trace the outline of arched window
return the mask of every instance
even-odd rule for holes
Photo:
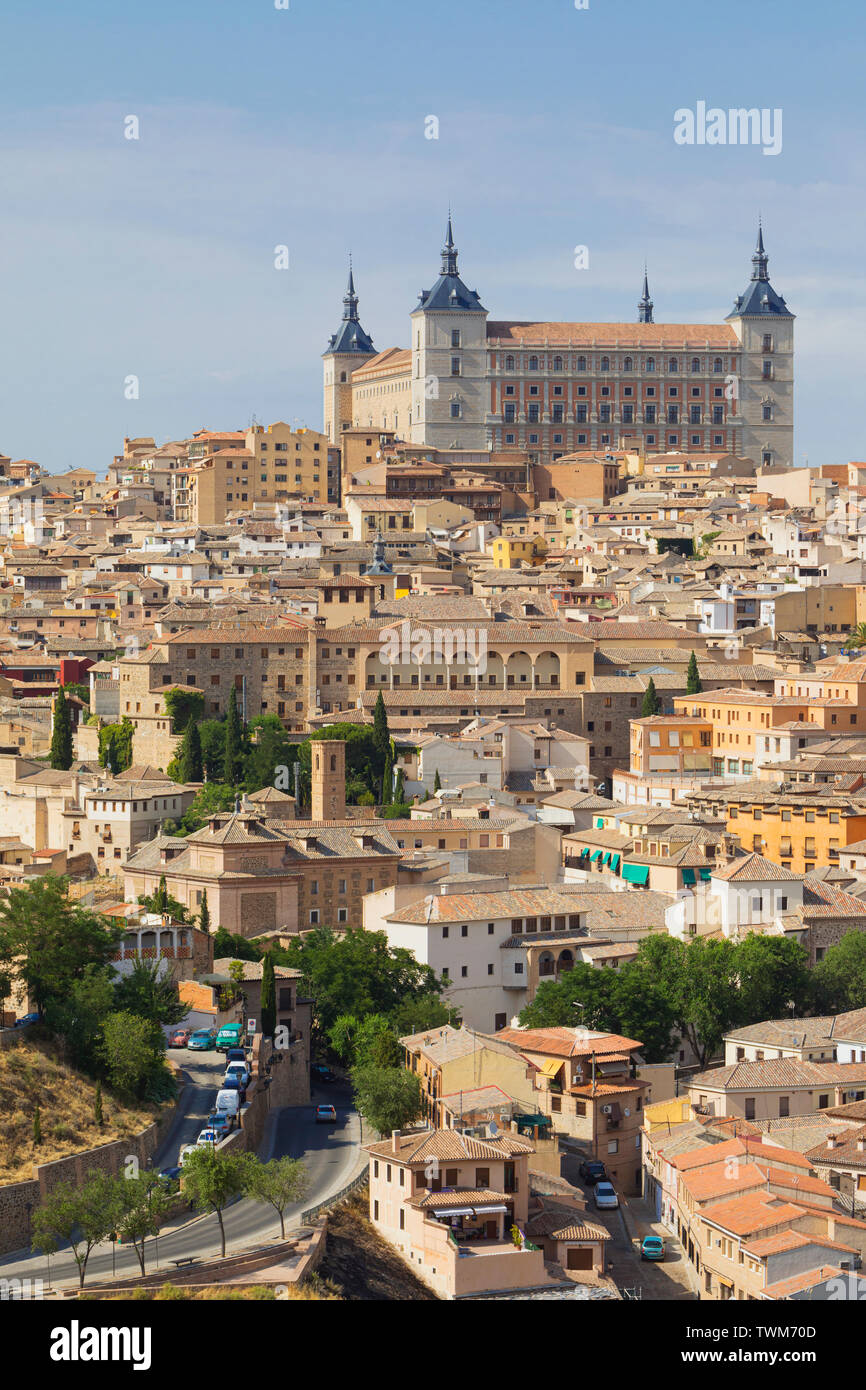
[[[530,356],[528,365],[530,370],[534,371],[538,370],[539,361],[537,356]]]
[[[602,372],[606,372],[610,370],[610,359],[606,356],[602,356],[600,364],[600,369]]]
[[[646,372],[655,372],[655,361],[654,357],[648,357],[646,361]]]
[[[715,357],[713,364],[713,373],[721,373],[723,370],[723,360],[719,357]]]
[[[553,360],[553,367],[554,371],[562,371],[563,367],[563,361],[562,357],[557,355]]]
[[[507,371],[513,371],[515,368],[515,360],[513,355],[508,355],[505,360],[505,367]]]
[[[691,363],[691,369],[692,373],[699,373],[701,369],[701,365],[699,357],[693,357]]]
[[[668,369],[670,372],[674,373],[678,371],[678,359],[672,356],[669,360]]]
[[[633,360],[630,356],[626,356],[623,361],[623,370],[627,371],[631,371],[633,368]]]
[[[578,356],[577,361],[577,370],[584,373],[587,369],[587,360],[585,356]]]

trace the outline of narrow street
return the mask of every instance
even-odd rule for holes
[[[600,1211],[595,1206],[592,1187],[581,1182],[580,1186],[587,1198],[587,1218],[607,1229],[612,1237],[607,1249],[607,1271],[621,1292],[635,1289],[640,1300],[663,1301],[695,1300],[695,1295],[689,1276],[687,1261],[678,1241],[656,1221],[648,1205],[641,1196],[625,1198],[619,1193],[620,1209],[611,1211]],[[665,1259],[662,1263],[643,1260],[640,1255],[639,1241],[649,1235],[661,1236],[665,1242]]]

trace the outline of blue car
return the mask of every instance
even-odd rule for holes
[[[178,1181],[183,1170],[179,1167],[175,1166],[166,1168],[160,1171],[158,1176],[161,1181],[168,1184],[173,1184]]]
[[[15,1021],[14,1027],[18,1028],[30,1025],[39,1021],[39,1016],[38,1012],[31,1012],[19,1018]]]
[[[643,1238],[640,1248],[641,1258],[652,1261],[663,1261],[665,1257],[665,1249],[664,1242],[661,1238],[654,1236]]]

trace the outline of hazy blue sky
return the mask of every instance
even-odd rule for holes
[[[322,427],[321,352],[340,319],[348,250],[354,254],[362,320],[379,349],[407,342],[409,311],[436,275],[449,199],[465,277],[495,318],[634,319],[646,256],[657,321],[719,321],[748,282],[758,211],[762,212],[772,280],[797,316],[796,456],[817,464],[864,457],[861,422],[864,367],[864,18],[861,4],[731,0],[723,6],[595,0],[582,12],[569,0],[291,0],[288,12],[268,0],[64,0],[23,7],[0,18],[0,452],[35,458],[54,471],[81,464],[104,470],[126,435],[180,438],[200,427],[233,428],[280,418]],[[674,111],[704,100],[711,106],[783,109],[783,149],[775,158],[754,147],[683,147],[673,143]],[[590,270],[574,270],[573,247],[589,246]],[[273,269],[277,244],[290,247],[290,270]],[[431,113],[440,121],[439,141],[424,139],[424,120]],[[140,378],[140,400],[124,399],[124,378]],[[140,140],[124,139],[126,116],[140,118]]]

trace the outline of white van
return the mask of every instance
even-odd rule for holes
[[[237,1117],[240,1107],[240,1095],[237,1090],[229,1089],[221,1089],[218,1093],[216,1099],[215,1109],[219,1112],[223,1113],[230,1117]]]

